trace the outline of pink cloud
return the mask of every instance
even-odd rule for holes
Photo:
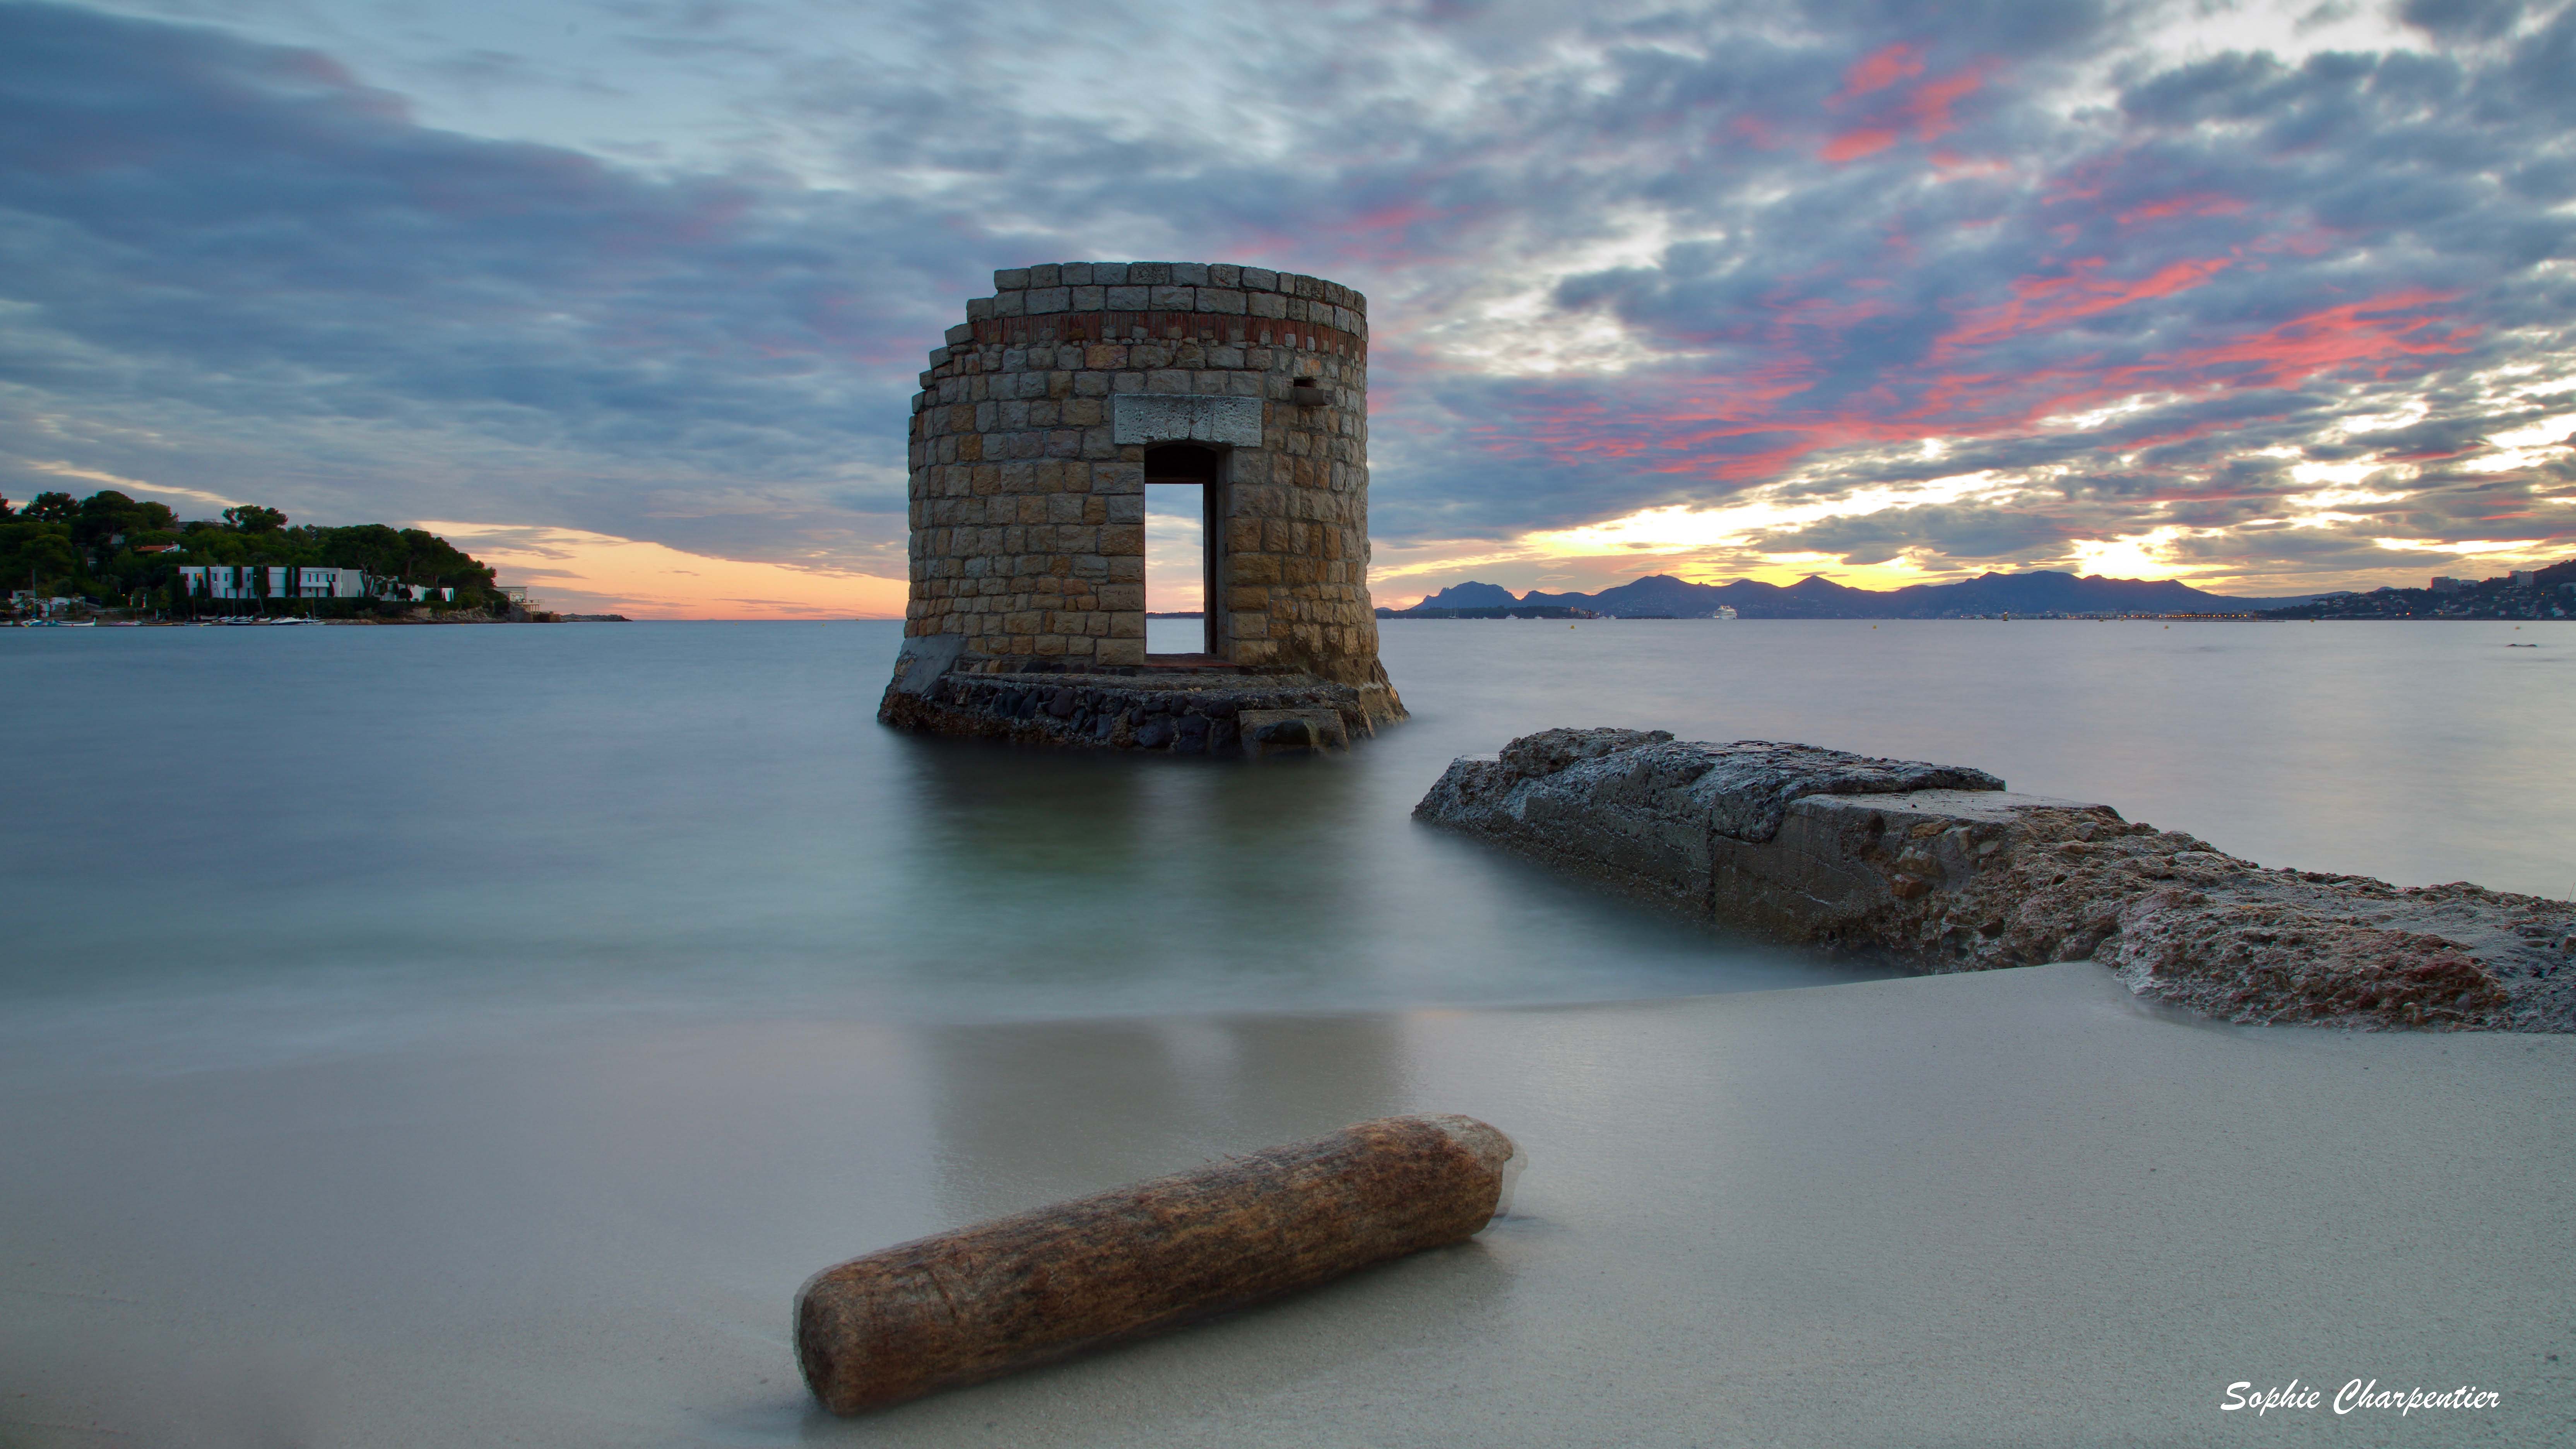
[[[1825,161],[1840,163],[1884,151],[1908,136],[1927,143],[1958,128],[1951,110],[1957,102],[1984,86],[1990,64],[1982,62],[1908,88],[1892,107],[1880,104],[1865,121],[1830,136],[1820,154]],[[1844,88],[1828,99],[1828,110],[1838,110],[1854,100],[1892,87],[1923,74],[1924,65],[1918,48],[1903,44],[1886,47],[1859,61],[1846,74]]]
[[[1932,355],[1937,363],[1967,349],[2061,326],[2067,322],[2119,308],[2138,301],[2167,296],[2203,285],[2232,262],[2227,257],[2172,262],[2146,277],[2128,281],[2101,278],[2097,274],[2106,262],[2101,257],[2075,261],[2068,276],[2017,278],[2012,301],[1966,314],[1937,344]]]
[[[1829,104],[1836,104],[1884,89],[1901,81],[1921,75],[1925,67],[1919,47],[1901,42],[1888,45],[1862,58],[1847,69],[1842,90],[1832,98]]]

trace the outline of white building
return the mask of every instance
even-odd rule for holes
[[[265,567],[268,599],[357,599],[390,594],[395,585],[383,584],[358,569],[311,567],[200,565],[179,567],[177,571],[186,594],[216,600],[246,600],[264,597],[259,591],[261,569]],[[207,592],[198,594],[201,582]]]
[[[258,598],[258,566],[205,565],[201,566],[180,566],[177,571],[183,588],[189,597],[226,601]],[[286,592],[286,568],[270,568],[269,588],[271,596],[283,596]]]
[[[360,569],[302,567],[297,569],[297,595],[301,597],[324,598],[361,598],[367,595],[367,577]]]

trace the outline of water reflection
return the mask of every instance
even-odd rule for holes
[[[924,960],[924,970],[970,975],[1000,974],[1053,985],[1162,975],[1183,991],[1198,992],[1224,979],[1283,974],[1327,994],[1352,968],[1351,954],[1335,938],[1366,930],[1380,913],[1361,864],[1373,851],[1361,798],[1367,780],[1347,759],[1278,760],[1249,768],[1238,762],[1076,755],[975,742],[904,738],[897,742],[912,800],[904,816],[917,838],[904,866],[915,924],[935,920],[942,947]]]
[[[942,1028],[923,1034],[936,1149],[937,1199],[943,1218],[972,1221],[1191,1167],[1209,1159],[1308,1138],[1354,1122],[1403,1111],[1404,1046],[1401,1022],[1393,1018],[1291,1018],[1101,1021],[1038,1030],[1015,1024]]]

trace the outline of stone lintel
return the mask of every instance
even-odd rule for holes
[[[1257,398],[1201,394],[1117,394],[1112,397],[1112,441],[1120,446],[1175,442],[1203,442],[1257,448],[1263,444],[1263,403]]]

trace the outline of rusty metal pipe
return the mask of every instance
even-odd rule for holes
[[[850,1414],[980,1380],[1316,1285],[1364,1266],[1469,1238],[1508,1208],[1508,1187],[1521,1161],[1509,1137],[1481,1121],[1453,1114],[1366,1121],[1331,1134],[898,1245],[821,1271],[799,1289],[795,1312],[799,1366],[816,1397],[835,1414]]]

